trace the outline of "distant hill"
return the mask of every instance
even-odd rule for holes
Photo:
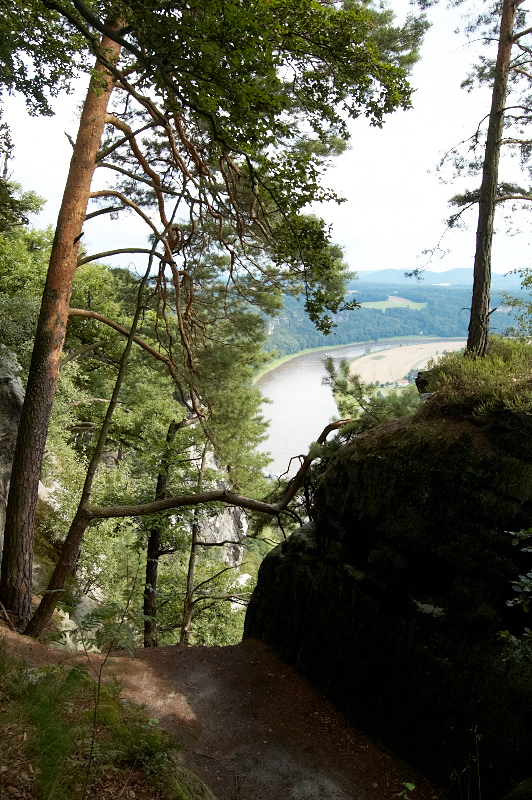
[[[397,269],[386,269],[374,271],[364,270],[357,271],[358,281],[365,283],[381,283],[412,286],[419,285],[441,285],[446,284],[471,288],[473,283],[473,270],[469,268],[455,268],[444,272],[424,271],[421,281],[405,276],[403,270]],[[506,274],[492,273],[492,288],[514,291],[520,288],[520,279],[518,275],[512,274]],[[351,287],[355,288],[356,282]]]
[[[457,269],[443,273],[428,273],[429,277],[422,281],[407,279],[398,284],[402,271],[387,270],[376,273],[361,272],[360,279],[351,283],[350,296],[365,306],[351,311],[341,311],[333,316],[336,326],[328,337],[316,330],[305,313],[303,298],[285,297],[283,309],[278,317],[268,320],[268,335],[266,350],[276,350],[279,355],[287,355],[308,348],[374,341],[403,336],[436,336],[445,338],[466,337],[469,321],[469,311],[471,303],[471,284],[454,283],[441,278],[468,273],[472,279],[470,271]],[[499,288],[494,286],[491,295],[491,305],[494,311],[490,319],[490,327],[493,333],[502,333],[513,324],[512,314],[505,305],[501,291],[507,290],[511,294],[519,294],[518,287],[508,283]],[[368,275],[389,275],[391,272],[394,282],[368,281]],[[403,297],[407,302],[395,303],[388,298]],[[437,284],[427,282],[437,275]]]

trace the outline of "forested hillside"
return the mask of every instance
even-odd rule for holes
[[[429,286],[412,282],[412,286],[358,282],[352,285],[352,296],[361,304],[378,301],[384,301],[394,294],[416,303],[426,303],[425,307],[415,310],[406,307],[388,308],[384,310],[364,307],[338,313],[334,319],[336,326],[328,336],[316,330],[305,315],[302,300],[292,297],[285,297],[283,310],[278,318],[270,320],[266,349],[276,351],[281,356],[291,354],[303,349],[330,345],[335,346],[362,341],[374,341],[384,338],[419,335],[445,337],[467,337],[471,292],[464,287],[442,286]],[[511,313],[504,307],[502,292],[492,292],[492,307],[500,309],[493,313],[491,323],[493,332],[502,333],[511,325]]]

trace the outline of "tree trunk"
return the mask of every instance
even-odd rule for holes
[[[5,523],[5,513],[11,473],[13,457],[18,427],[24,396],[24,392],[20,379],[14,375],[14,366],[9,363],[9,358],[3,359],[0,354],[0,561],[1,563]]]
[[[156,594],[158,575],[158,563],[160,555],[161,535],[161,529],[159,525],[151,529],[147,547],[146,579],[145,583],[143,612],[144,616],[144,647],[157,647],[157,622],[156,618],[157,610]],[[168,481],[169,466],[168,449],[180,425],[173,420],[168,429],[166,440],[167,448],[157,480],[155,499],[161,499],[165,498]]]
[[[0,600],[21,624],[31,615],[32,568],[34,521],[41,468],[67,322],[69,305],[83,223],[86,212],[98,149],[101,141],[109,98],[113,87],[113,78],[103,65],[96,63],[96,76],[92,79],[84,105],[56,229],[42,302],[15,452],[6,517],[6,527],[0,584]],[[120,46],[104,36],[101,45],[113,60],[118,58]]]
[[[483,173],[479,199],[479,210],[474,267],[474,278],[469,331],[466,352],[474,357],[484,357],[489,329],[492,242],[497,192],[499,161],[504,122],[504,115],[507,93],[507,88],[516,12],[519,0],[504,0],[502,10],[498,50],[483,168]]]
[[[183,607],[183,613],[180,637],[180,643],[188,646],[189,640],[189,631],[194,605],[193,596],[194,598],[194,580],[195,564],[198,535],[198,526],[196,522],[192,524],[192,539],[189,558],[186,591]]]
[[[87,527],[91,519],[84,507],[79,507],[75,516],[62,549],[60,558],[55,568],[47,588],[35,613],[24,630],[25,635],[36,637],[42,634],[52,616],[53,611],[62,593],[66,582],[74,573],[79,550]]]
[[[142,301],[144,288],[151,270],[152,258],[150,258],[147,270],[139,286],[136,309],[128,339],[120,360],[120,365],[112,394],[94,451],[91,457],[87,471],[80,501],[74,518],[62,547],[60,555],[45,595],[25,629],[23,634],[37,637],[42,633],[50,620],[55,606],[69,577],[74,574],[76,562],[85,531],[92,518],[89,508],[94,479],[102,457],[113,417],[126,373],[130,354],[142,309]]]
[[[159,524],[151,529],[148,541],[147,548],[146,578],[144,592],[143,612],[144,616],[144,647],[157,647],[158,643],[157,638],[157,622],[156,618],[157,610],[156,592],[157,588],[158,572],[158,565],[161,536],[161,530]]]

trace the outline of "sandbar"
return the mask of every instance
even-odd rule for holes
[[[377,381],[382,384],[391,383],[404,379],[413,367],[417,370],[425,368],[431,358],[437,359],[443,355],[444,351],[448,352],[463,349],[466,343],[466,339],[455,341],[436,341],[432,343],[428,343],[403,346],[398,346],[380,351],[375,351],[354,360],[351,365],[351,372],[358,374],[365,383],[373,383]]]

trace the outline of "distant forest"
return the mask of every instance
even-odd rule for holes
[[[302,299],[288,296],[284,298],[284,307],[279,317],[269,320],[269,334],[265,349],[277,351],[279,356],[288,355],[304,349],[325,346],[332,346],[404,336],[416,335],[446,337],[467,337],[471,290],[464,286],[428,286],[414,283],[410,286],[394,284],[379,284],[357,281],[351,285],[352,295],[360,303],[387,300],[388,296],[394,294],[412,301],[428,304],[418,311],[407,308],[388,308],[384,311],[377,309],[363,308],[341,312],[333,317],[337,327],[327,336],[317,331],[305,314]],[[491,328],[494,333],[503,333],[512,323],[512,317],[504,307],[501,291],[492,291],[492,307],[504,308],[494,312],[491,317]]]

